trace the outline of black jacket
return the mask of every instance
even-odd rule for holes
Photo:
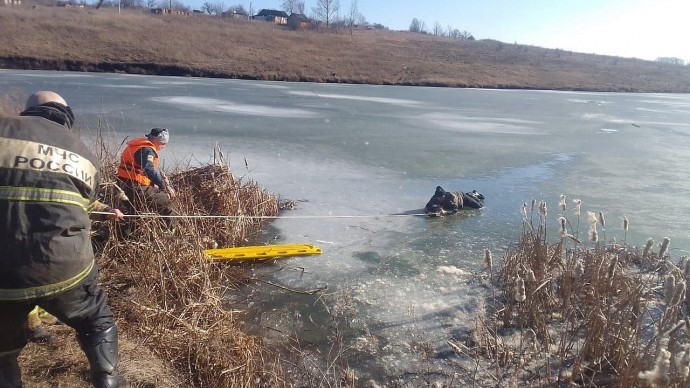
[[[441,195],[433,195],[425,207],[425,212],[430,213],[438,213],[442,210],[450,214],[454,213],[463,208],[470,208],[479,209],[483,207],[484,197],[482,194],[476,192],[470,193],[466,193],[459,191],[452,192],[445,192]]]
[[[458,209],[462,207],[462,203],[458,203],[458,197],[456,194],[449,192],[444,192],[443,195],[434,195],[428,202],[425,207],[425,211],[428,213],[438,213],[442,210],[448,213],[455,213]]]
[[[0,117],[0,300],[24,300],[57,294],[73,287],[86,277],[94,266],[94,256],[89,238],[90,224],[88,211],[95,201],[95,193],[99,183],[98,160],[81,140],[64,126],[40,117]]]

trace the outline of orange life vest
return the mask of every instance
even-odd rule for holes
[[[118,168],[117,176],[122,179],[137,182],[143,186],[150,186],[152,182],[146,175],[141,165],[134,158],[135,153],[142,148],[147,147],[151,148],[154,152],[153,166],[157,169],[158,159],[158,153],[153,143],[144,137],[136,138],[128,142],[126,147],[121,156],[121,162]]]

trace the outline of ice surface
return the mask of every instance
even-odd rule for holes
[[[466,330],[482,297],[482,289],[473,282],[482,271],[484,248],[490,248],[496,258],[517,240],[522,227],[521,205],[533,198],[548,201],[550,222],[560,216],[557,206],[560,194],[582,199],[584,211],[605,212],[607,221],[606,238],[623,239],[619,220],[626,214],[630,222],[627,242],[642,245],[648,237],[670,236],[673,255],[683,255],[690,247],[690,238],[685,231],[690,208],[684,205],[690,186],[690,172],[685,161],[690,159],[690,95],[657,95],[396,87],[267,82],[0,70],[0,88],[57,90],[73,105],[79,125],[94,128],[103,118],[114,128],[113,141],[118,145],[124,136],[140,136],[153,126],[171,127],[171,143],[161,154],[165,167],[209,162],[214,144],[220,144],[237,179],[252,179],[284,199],[296,200],[297,207],[272,223],[261,238],[273,242],[312,242],[324,249],[321,255],[291,258],[251,269],[252,275],[300,290],[328,287],[321,295],[299,295],[257,282],[229,300],[235,308],[246,310],[247,324],[278,347],[284,339],[276,329],[314,345],[306,352],[314,362],[325,363],[335,326],[347,350],[343,355],[363,380],[392,381],[405,372],[423,372],[423,368],[448,368],[447,340]],[[418,215],[438,184],[449,190],[478,190],[487,196],[485,209],[464,211],[454,217],[431,218]],[[421,356],[425,343],[434,351],[431,361]],[[576,222],[570,207],[564,215]]]

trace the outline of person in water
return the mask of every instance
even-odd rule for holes
[[[454,214],[460,209],[467,208],[478,209],[483,207],[484,195],[474,190],[470,193],[467,193],[459,191],[450,192],[444,190],[441,186],[437,186],[434,194],[425,206],[425,213],[432,215],[437,215],[441,216],[447,214]]]

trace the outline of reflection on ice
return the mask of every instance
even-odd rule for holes
[[[175,96],[169,97],[154,97],[150,98],[152,101],[200,110],[214,112],[224,112],[237,114],[270,117],[297,118],[316,118],[320,116],[317,113],[303,109],[289,108],[281,108],[273,106],[263,105],[253,105],[238,103],[232,101],[216,99],[196,97]]]
[[[638,103],[655,104],[663,105],[662,109],[665,111],[668,110],[663,108],[673,107],[678,108],[690,108],[690,101],[686,98],[676,97],[676,99],[672,98],[656,100],[649,100],[637,101]]]
[[[604,121],[609,123],[630,124],[632,120],[628,119],[623,119],[610,115],[598,113],[586,113],[582,115],[583,119],[587,120],[591,120]]]
[[[106,84],[101,86],[107,88],[128,89],[159,89],[159,87],[141,85],[125,84],[109,84],[111,85]]]
[[[578,103],[591,104],[595,104],[600,106],[608,103],[604,101],[593,100],[589,99],[566,99],[566,101]]]
[[[327,93],[320,93],[316,91],[290,91],[290,94],[295,95],[328,99],[337,99],[354,100],[363,101],[405,106],[406,105],[417,105],[422,104],[418,101],[404,99],[376,97],[370,96],[351,95]]]
[[[459,132],[474,132],[478,133],[532,135],[540,133],[529,124],[537,124],[537,121],[522,120],[518,119],[483,117],[469,117],[458,114],[435,112],[421,115],[421,118],[429,121],[436,127],[447,129]]]

